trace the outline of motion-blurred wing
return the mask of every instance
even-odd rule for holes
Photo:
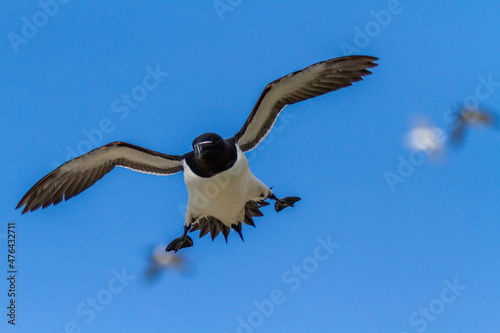
[[[462,144],[465,133],[466,125],[466,121],[459,115],[458,115],[455,120],[452,126],[450,138],[451,142],[456,145],[460,145]]]
[[[480,125],[489,127],[493,127],[497,126],[497,121],[496,116],[494,113],[487,111],[483,109],[470,109],[464,108],[461,112],[461,118],[469,125]]]
[[[471,108],[463,107],[457,114],[451,131],[451,135],[450,139],[453,144],[458,145],[462,144],[464,139],[465,133],[469,127],[479,126],[493,128],[498,128],[498,121],[496,116],[494,113],[487,111],[483,109]]]
[[[182,156],[168,155],[123,142],[113,142],[67,162],[56,169],[43,178],[30,189],[17,205],[16,209],[25,206],[22,213],[36,210],[41,207],[45,209],[48,205],[61,203],[62,199],[67,200],[83,191],[95,183],[116,166],[120,166],[140,172],[159,175],[173,174],[183,170],[181,162]]]
[[[347,56],[318,63],[288,75],[267,85],[242,128],[234,137],[243,151],[248,151],[256,147],[268,134],[280,113],[286,105],[292,104],[349,86],[354,82],[362,80],[362,77],[372,73],[366,69],[377,66],[374,62],[378,58],[367,56]]]

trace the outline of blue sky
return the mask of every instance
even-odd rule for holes
[[[413,155],[404,148],[403,139],[415,114],[424,114],[436,127],[450,128],[449,110],[465,100],[500,111],[500,3],[496,1],[367,1],[267,2],[262,1],[128,2],[61,2],[65,4],[42,7],[37,1],[5,2],[0,15],[1,28],[0,153],[2,235],[7,234],[7,223],[15,220],[17,236],[16,327],[7,324],[7,279],[0,279],[1,332],[398,332],[498,332],[500,239],[499,132],[471,130],[462,149],[449,151],[443,164],[409,162]],[[256,219],[257,228],[244,228],[245,243],[233,232],[228,241],[194,237],[195,247],[182,251],[192,267],[188,276],[166,271],[154,286],[142,279],[150,246],[169,242],[181,233],[187,194],[181,174],[160,178],[117,168],[91,188],[68,202],[23,216],[13,208],[30,187],[68,157],[117,139],[170,154],[186,153],[197,134],[212,131],[228,138],[240,129],[266,83],[319,61],[355,53],[380,57],[373,75],[349,88],[288,107],[271,138],[249,157],[254,174],[281,196],[296,195],[303,198],[295,207],[276,214],[271,206],[263,209],[265,216]],[[7,276],[7,241],[0,237],[1,276]],[[149,71],[159,71],[157,85],[149,90],[140,89]],[[385,178],[388,172],[402,178],[391,187]],[[121,95],[134,93],[138,100],[125,104]]]

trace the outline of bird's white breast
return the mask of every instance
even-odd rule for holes
[[[243,152],[237,146],[237,159],[234,165],[229,169],[209,178],[204,178],[197,175],[191,170],[185,161],[183,161],[184,171],[184,178],[188,191],[189,196],[186,214],[186,224],[189,224],[194,219],[204,216],[213,216],[220,220],[226,225],[230,226],[243,220],[244,214],[244,207],[247,201],[263,199],[267,197],[269,189],[252,174],[249,168],[248,161]]]

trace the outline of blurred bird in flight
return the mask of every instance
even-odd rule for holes
[[[497,116],[493,113],[484,109],[480,108],[462,107],[457,113],[451,130],[450,139],[451,143],[457,146],[462,146],[467,130],[472,127],[480,127],[494,129],[498,129],[498,121]]]
[[[182,255],[165,251],[166,244],[159,244],[152,249],[148,256],[149,265],[146,271],[146,278],[151,282],[156,281],[159,276],[162,272],[170,270],[182,273],[186,271],[187,261]]]

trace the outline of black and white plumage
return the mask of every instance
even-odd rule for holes
[[[74,196],[91,186],[116,166],[128,168],[136,171],[158,175],[166,175],[184,171],[184,179],[189,193],[183,235],[175,239],[166,249],[176,251],[184,247],[192,246],[192,240],[186,233],[200,229],[200,238],[210,232],[213,240],[221,231],[226,239],[231,229],[235,230],[243,240],[241,230],[243,224],[255,226],[252,217],[262,216],[260,208],[268,204],[265,199],[275,200],[276,211],[292,206],[301,198],[295,197],[277,198],[272,191],[252,174],[244,153],[256,147],[268,134],[280,113],[285,106],[349,86],[363,77],[372,73],[368,69],[376,66],[376,58],[368,56],[347,56],[318,63],[274,81],[266,86],[241,130],[234,136],[225,140],[215,133],[206,133],[201,135],[192,142],[193,150],[183,155],[167,155],[122,142],[113,142],[67,162],[43,178],[31,188],[21,200],[16,208],[24,206],[23,213],[57,204]]]

